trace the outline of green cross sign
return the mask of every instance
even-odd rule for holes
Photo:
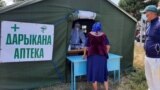
[[[14,26],[10,28],[15,30],[14,31],[15,33],[17,29],[21,29],[18,27],[17,28],[17,24],[14,24]]]

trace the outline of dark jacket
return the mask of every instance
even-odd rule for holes
[[[152,58],[160,58],[160,20],[157,16],[157,18],[153,19],[148,26],[146,32],[146,39],[144,47],[146,52],[146,56]]]

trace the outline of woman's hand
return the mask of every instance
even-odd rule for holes
[[[87,55],[83,55],[82,57],[83,59],[87,59]]]
[[[84,47],[84,52],[82,57],[83,59],[87,59],[87,53],[86,55],[87,49],[87,47]]]
[[[106,50],[108,54],[110,50],[110,45],[106,45]]]

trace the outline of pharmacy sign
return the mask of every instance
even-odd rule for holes
[[[16,62],[35,61],[43,61],[52,60],[53,47],[54,43],[54,25],[42,24],[31,23],[27,23],[8,21],[2,21],[1,24],[1,34],[0,49],[1,47],[0,54],[0,62]]]

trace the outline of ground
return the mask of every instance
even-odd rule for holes
[[[121,74],[121,81],[120,83],[116,82],[113,82],[113,81],[110,76],[109,83],[109,90],[147,90],[147,86],[145,77],[144,72],[144,54],[145,56],[144,52],[143,45],[136,42],[135,41],[134,56],[134,68],[132,70],[128,71],[125,72]],[[65,83],[67,84],[62,84],[48,87],[44,88],[36,89],[37,90],[70,90],[70,83]],[[90,83],[86,83],[88,82],[81,80],[83,81],[79,81],[77,85],[77,90],[92,90],[92,87]],[[103,84],[99,84],[98,87],[99,85],[99,90],[104,90],[104,88]]]
[[[135,42],[134,53],[134,67],[141,68],[143,69],[144,67],[144,58],[145,54],[144,51],[143,44]]]

